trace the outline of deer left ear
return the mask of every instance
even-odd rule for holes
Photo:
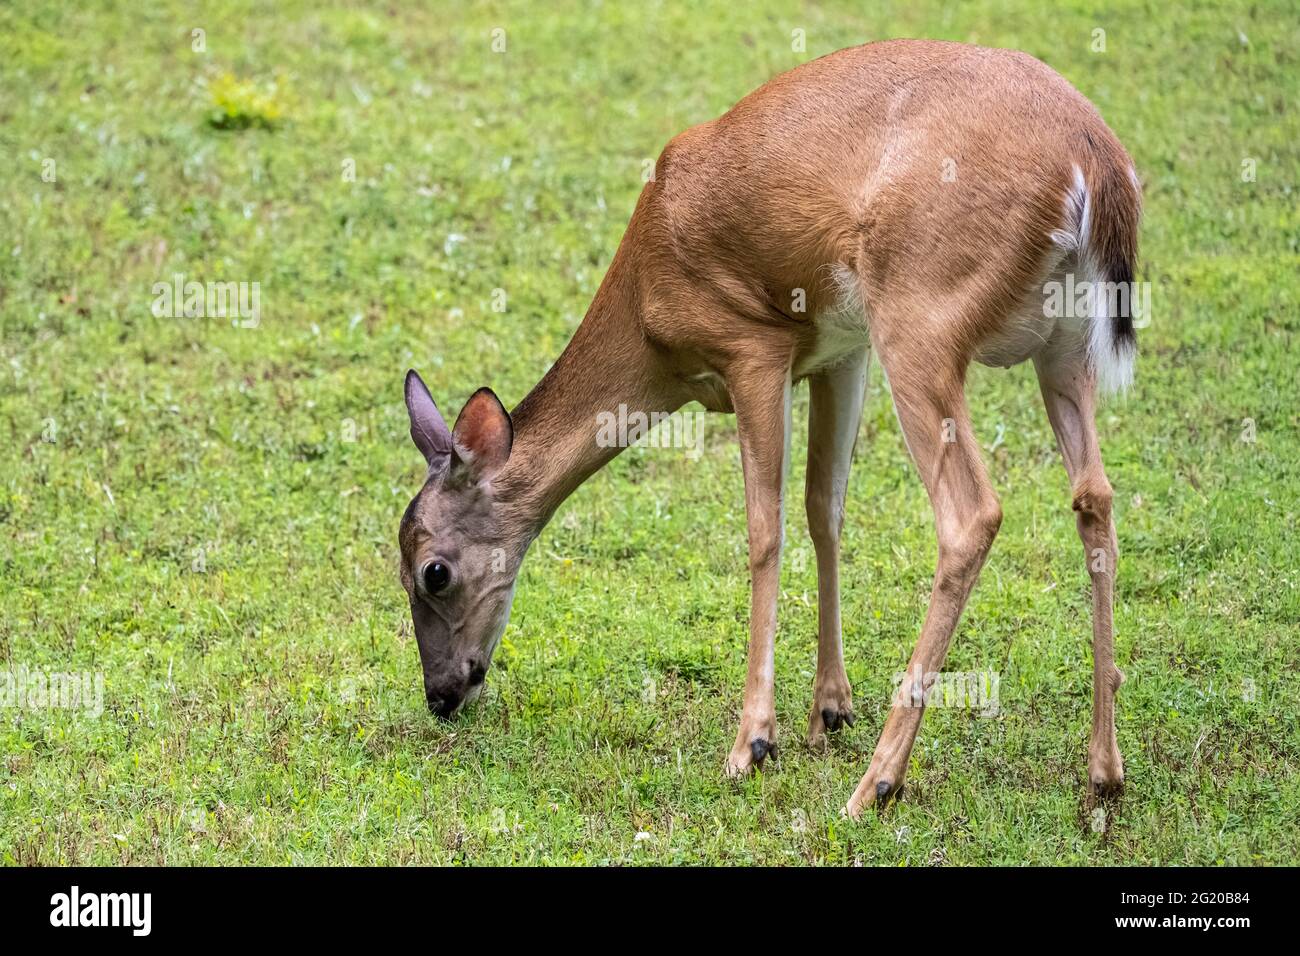
[[[485,387],[475,392],[462,409],[451,433],[457,455],[478,481],[491,479],[508,460],[513,441],[513,426],[508,412],[492,390]]]

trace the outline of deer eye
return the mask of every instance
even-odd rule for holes
[[[425,565],[423,571],[423,581],[426,592],[430,594],[436,594],[447,586],[450,581],[450,570],[446,565],[440,562],[434,561]]]

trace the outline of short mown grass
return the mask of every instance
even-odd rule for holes
[[[1299,336],[1300,17],[1286,0],[1217,4],[1081,3],[526,3],[386,5],[281,2],[18,3],[0,9],[0,664],[11,670],[102,673],[104,713],[0,709],[0,859],[8,863],[479,863],[1294,864],[1300,839]],[[1087,579],[1062,472],[1030,368],[972,373],[971,404],[1007,517],[948,657],[948,670],[999,673],[1000,717],[951,708],[926,716],[900,805],[855,825],[838,813],[865,767],[926,605],[935,552],[928,501],[905,453],[883,381],[874,373],[853,473],[844,546],[846,652],[860,719],[824,756],[802,747],[816,643],[815,568],[800,507],[807,397],[800,391],[776,670],[782,752],[776,768],[736,785],[720,773],[740,710],[748,600],[742,484],[732,419],[710,416],[702,456],[634,448],[580,489],[533,547],[484,699],[449,726],[429,717],[396,566],[396,524],[422,473],[401,402],[402,373],[417,366],[449,413],[483,383],[514,405],[563,347],[600,281],[641,187],[642,168],[678,130],[716,115],[775,73],[839,47],[889,36],[930,36],[1025,49],[1052,64],[1094,101],[1133,154],[1147,190],[1140,276],[1155,287],[1135,392],[1099,415],[1121,542],[1116,656],[1127,675],[1117,713],[1128,791],[1097,818],[1083,800],[1091,679]],[[260,284],[260,322],[155,316],[153,285],[175,277]]]

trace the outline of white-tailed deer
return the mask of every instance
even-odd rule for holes
[[[819,591],[818,655],[808,735],[813,744],[854,717],[842,652],[838,568],[844,499],[872,349],[884,367],[906,443],[934,507],[939,563],[921,634],[869,765],[846,810],[852,815],[899,792],[932,682],[1002,519],[963,398],[971,360],[1002,367],[1032,359],[1070,483],[1092,585],[1094,704],[1087,774],[1097,791],[1123,784],[1114,724],[1114,696],[1123,678],[1113,661],[1112,607],[1117,548],[1109,486],[1094,426],[1095,393],[1129,383],[1137,346],[1127,302],[1136,250],[1141,191],[1128,155],[1096,111],[1062,76],[1026,54],[942,42],[890,41],[840,51],[778,76],[717,119],[685,131],[664,149],[594,301],[564,352],[512,414],[485,388],[473,394],[449,430],[417,374],[405,380],[412,437],[428,462],[428,477],[400,523],[401,577],[410,599],[429,707],[445,717],[477,695],[508,617],[517,571],[528,547],[564,499],[620,450],[595,440],[601,414],[618,408],[669,413],[691,400],[737,416],[745,488],[752,595],[748,666],[739,730],[725,765],[728,774],[744,774],[774,752],[777,736],[773,676],[792,386],[805,378],[811,385],[806,511],[816,554]],[[1045,307],[1054,283],[1096,289],[1076,316]]]

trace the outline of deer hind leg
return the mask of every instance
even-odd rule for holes
[[[1045,406],[1071,483],[1073,507],[1092,585],[1094,701],[1092,726],[1088,754],[1088,776],[1092,792],[1103,795],[1123,787],[1123,762],[1117,743],[1114,716],[1115,694],[1125,677],[1114,664],[1113,635],[1113,594],[1118,551],[1112,512],[1112,490],[1102,464],[1095,424],[1095,383],[1078,351],[1055,350],[1034,359]]]
[[[1001,523],[1001,507],[988,479],[971,426],[963,390],[966,361],[954,359],[944,370],[942,357],[920,351],[926,339],[911,339],[912,344],[877,342],[905,440],[932,501],[938,542],[938,564],[920,637],[894,699],[870,765],[845,809],[855,819],[872,802],[885,802],[899,791],[924,711],[926,693],[941,668],[958,620]]]
[[[839,574],[840,541],[849,471],[861,416],[870,352],[865,350],[836,366],[811,376],[808,456],[805,499],[809,529],[816,555],[818,584],[818,643],[816,672],[807,739],[811,747],[824,746],[826,733],[854,723],[851,687],[845,671],[842,646]]]
[[[725,768],[728,776],[739,776],[762,764],[765,758],[776,751],[776,730],[774,695],[774,649],[784,517],[783,496],[789,453],[791,394],[790,366],[750,365],[729,370],[727,380],[737,419],[745,489],[751,583],[751,611],[747,677],[740,726]]]

